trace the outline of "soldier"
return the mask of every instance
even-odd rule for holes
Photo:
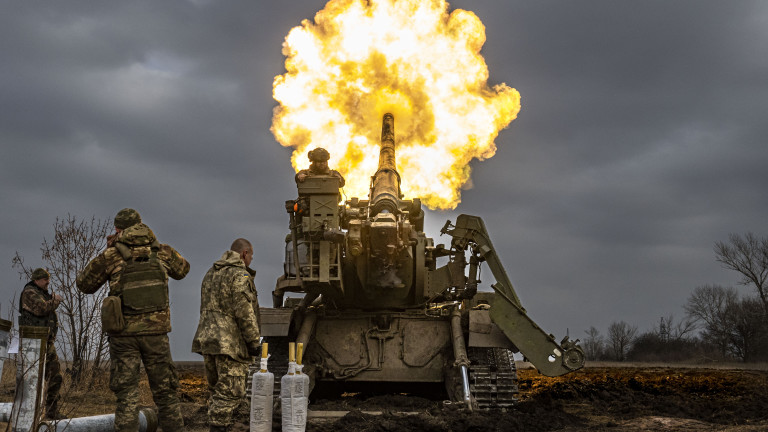
[[[227,431],[232,422],[232,414],[246,394],[246,380],[249,364],[254,356],[259,355],[260,336],[257,294],[253,279],[255,271],[249,268],[253,255],[253,248],[248,240],[240,238],[234,241],[230,248],[208,271],[203,280],[201,290],[201,303],[199,324],[193,342],[192,351],[203,355],[206,373],[210,394],[208,411],[210,431]]]
[[[102,329],[108,333],[111,360],[110,389],[116,394],[115,431],[138,431],[139,371],[143,361],[154,400],[158,408],[160,425],[165,432],[184,430],[177,390],[179,386],[178,376],[172,358],[167,334],[171,329],[168,289],[168,276],[179,281],[189,273],[189,263],[171,246],[159,243],[150,228],[142,222],[137,210],[127,208],[118,212],[114,220],[115,234],[108,236],[107,249],[90,261],[77,277],[77,286],[83,292],[89,294],[96,292],[105,282],[109,281],[109,294],[102,306]]]
[[[31,281],[26,284],[21,293],[19,309],[19,326],[28,326],[48,327],[49,331],[47,343],[45,362],[45,379],[47,383],[46,408],[46,417],[53,420],[63,418],[58,410],[59,394],[62,382],[62,376],[60,372],[60,365],[54,343],[58,328],[58,319],[55,312],[62,300],[61,296],[49,292],[50,274],[44,268],[36,268],[31,275]]]
[[[345,184],[345,179],[338,171],[329,169],[328,162],[330,155],[328,151],[319,147],[308,152],[308,157],[311,162],[309,169],[305,169],[298,172],[295,177],[296,184],[303,182],[308,176],[315,175],[328,175],[336,177],[339,179],[339,187],[343,187]]]

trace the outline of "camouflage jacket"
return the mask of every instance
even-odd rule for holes
[[[76,282],[78,289],[87,294],[95,293],[105,282],[109,282],[109,296],[120,296],[122,290],[120,284],[120,277],[126,264],[116,247],[109,247],[91,261],[78,275]],[[124,315],[126,326],[124,331],[109,336],[128,336],[161,334],[171,332],[170,308],[164,310],[137,315]],[[133,256],[146,255],[149,251],[150,245],[157,240],[154,234],[143,222],[123,230],[116,240],[130,247]],[[165,244],[159,244],[158,258],[162,263],[167,275],[176,280],[180,280],[186,276],[190,268],[189,263],[174,249],[170,246]]]
[[[237,253],[231,250],[224,253],[220,260],[216,261],[206,274],[202,283],[201,294],[200,320],[192,345],[192,352],[208,355],[215,354],[227,355],[238,361],[250,362],[247,347],[257,345],[260,337],[257,294],[253,279],[253,275]]]
[[[19,308],[20,313],[19,318],[19,325],[28,326],[50,327],[49,339],[55,338],[58,328],[58,319],[55,311],[58,305],[55,302],[52,294],[46,289],[40,288],[33,282],[29,282],[25,286],[21,293]]]
[[[297,184],[301,182],[300,178],[304,177],[305,178],[309,176],[318,175],[323,175],[336,177],[339,181],[339,187],[345,187],[345,180],[343,176],[336,170],[330,169],[326,172],[317,172],[311,169],[301,169],[295,176],[295,181]]]

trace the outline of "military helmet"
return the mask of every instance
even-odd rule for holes
[[[328,161],[330,157],[329,152],[323,148],[319,147],[308,152],[308,157],[311,162],[321,162]]]
[[[50,274],[46,269],[42,268],[36,268],[31,274],[31,280],[35,281],[37,280],[44,279],[48,279],[50,278]]]
[[[119,229],[125,229],[134,225],[141,223],[141,218],[139,214],[136,210],[129,208],[124,208],[118,212],[114,219],[114,226]]]

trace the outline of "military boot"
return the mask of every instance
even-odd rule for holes
[[[58,400],[47,407],[45,417],[50,420],[59,420],[67,418],[67,417],[59,412],[58,407]]]
[[[228,430],[228,432],[249,432],[250,430],[250,426],[251,425],[240,422],[236,422],[230,426]]]
[[[227,426],[211,425],[210,424],[209,432],[226,432],[228,431],[228,427]]]

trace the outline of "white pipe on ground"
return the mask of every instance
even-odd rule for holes
[[[114,431],[114,414],[106,414],[104,415],[41,422],[36,431],[41,432],[65,431],[69,432],[85,432]],[[139,432],[155,432],[157,428],[158,424],[157,414],[151,409],[141,409],[139,413]],[[13,403],[0,403],[0,422],[7,422],[9,421]]]
[[[115,430],[114,419],[114,414],[107,414],[102,415],[42,422],[38,427],[37,432],[58,432],[62,431],[71,432],[106,432]],[[139,412],[139,432],[155,432],[157,428],[158,424],[157,414],[151,409],[141,409]]]

